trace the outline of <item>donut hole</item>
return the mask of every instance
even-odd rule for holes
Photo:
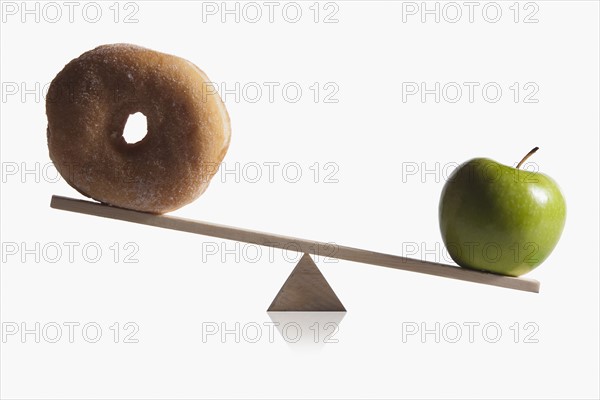
[[[141,141],[146,137],[147,133],[147,119],[145,115],[141,112],[137,112],[128,116],[123,132],[123,138],[127,144],[133,144],[137,143]]]

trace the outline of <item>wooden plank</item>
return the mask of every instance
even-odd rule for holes
[[[156,215],[104,205],[96,202],[75,199],[54,195],[51,201],[51,207],[57,209],[119,220],[230,240],[249,243],[339,259],[431,275],[518,290],[539,293],[540,283],[533,279],[505,276],[466,269],[455,266],[409,258],[328,243],[285,236],[222,225],[166,215]]]

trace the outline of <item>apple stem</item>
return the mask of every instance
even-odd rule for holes
[[[540,148],[536,146],[537,147],[535,147],[525,155],[517,165],[516,168],[519,169],[524,162]]]

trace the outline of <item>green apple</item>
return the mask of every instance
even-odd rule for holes
[[[554,249],[562,233],[566,217],[566,205],[565,200],[556,182],[544,174],[520,169],[524,161],[539,148],[536,147],[525,156],[515,168],[507,166],[485,158],[472,159],[461,165],[451,174],[442,191],[439,208],[439,220],[442,237],[449,254],[456,263],[462,267],[486,271],[511,276],[519,276],[527,273],[542,263]]]

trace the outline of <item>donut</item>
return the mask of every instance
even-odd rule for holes
[[[175,210],[195,200],[205,191],[229,148],[231,130],[228,113],[220,97],[209,83],[208,77],[197,66],[182,58],[129,44],[110,44],[95,48],[70,61],[51,82],[46,96],[47,136],[50,158],[65,181],[82,194],[105,204],[155,214],[160,214]],[[147,118],[147,135],[138,143],[127,143],[123,136],[123,131],[129,115],[141,112]]]

